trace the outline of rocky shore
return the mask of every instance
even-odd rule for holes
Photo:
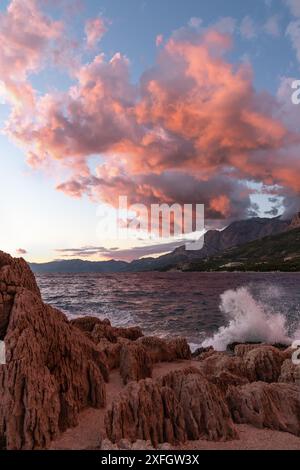
[[[300,369],[291,361],[293,349],[279,345],[253,344],[235,344],[227,352],[217,352],[210,348],[199,350],[192,355],[188,344],[184,338],[166,339],[144,336],[140,328],[113,328],[109,321],[87,316],[69,321],[64,314],[43,302],[34,277],[25,261],[0,252],[0,338],[6,345],[6,365],[0,365],[0,449],[87,448],[93,449],[184,448],[300,448]]]

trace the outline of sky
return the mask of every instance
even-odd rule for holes
[[[133,230],[120,240],[106,225],[117,209],[119,196],[126,196],[129,204],[205,204],[206,227],[223,227],[233,220],[256,216],[287,216],[299,209],[300,175],[300,107],[291,102],[292,82],[300,78],[300,0],[209,0],[0,0],[0,155],[1,159],[0,186],[0,249],[30,261],[42,262],[54,259],[80,258],[93,260],[130,259],[168,252],[183,241]]]

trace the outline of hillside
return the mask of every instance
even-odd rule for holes
[[[185,264],[193,263],[209,257],[214,256],[231,248],[239,246],[251,241],[260,239],[266,236],[273,235],[286,231],[291,224],[291,220],[283,220],[278,217],[274,218],[261,218],[258,217],[249,219],[233,222],[223,230],[210,230],[205,233],[204,238],[204,244],[202,250],[191,251],[187,251],[183,245],[172,252],[157,258],[145,258],[134,260],[130,263],[123,261],[114,261],[116,260],[93,262],[79,259],[63,260],[57,260],[52,262],[40,264],[34,263],[30,265],[32,270],[36,273],[100,273],[123,272],[161,271],[170,269]]]
[[[280,234],[266,237],[250,242],[239,247],[226,250],[222,254],[204,259],[204,260],[179,265],[178,268],[184,271],[274,271],[300,271],[300,229],[299,227]]]

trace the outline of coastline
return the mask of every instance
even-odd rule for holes
[[[211,347],[203,348],[192,355],[187,341],[183,338],[162,338],[145,336],[139,327],[120,328],[111,326],[110,321],[88,316],[69,320],[62,312],[44,303],[34,277],[24,260],[13,258],[0,252],[0,286],[2,302],[0,312],[0,334],[6,345],[6,364],[0,367],[0,392],[3,399],[0,404],[0,443],[2,449],[23,450],[65,448],[103,449],[222,449],[273,448],[300,449],[300,380],[299,367],[292,362],[293,351],[289,346],[262,344],[233,344],[230,351],[217,352]]]

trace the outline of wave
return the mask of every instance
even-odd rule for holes
[[[221,351],[225,350],[228,344],[235,342],[262,342],[272,344],[277,343],[290,344],[296,339],[300,338],[300,326],[289,324],[286,315],[282,312],[275,312],[271,302],[276,298],[279,305],[284,306],[281,300],[283,296],[282,290],[276,286],[270,286],[265,288],[264,292],[259,295],[260,299],[256,299],[249,286],[245,286],[234,290],[227,290],[221,296],[220,309],[225,316],[228,325],[220,327],[216,334],[211,338],[206,339],[202,344],[203,347],[213,346],[215,350]]]

